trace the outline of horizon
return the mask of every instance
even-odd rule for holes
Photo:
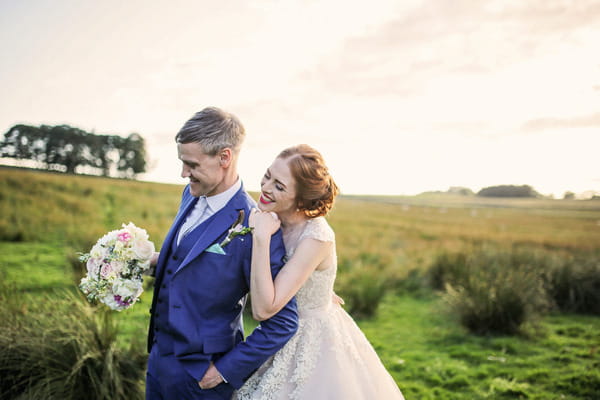
[[[150,170],[139,178],[146,181],[182,184],[173,136],[190,116],[206,106],[215,105],[238,116],[248,132],[240,159],[239,172],[248,190],[256,190],[265,169],[284,147],[307,142],[322,153],[343,193],[363,195],[411,195],[458,186],[477,191],[484,187],[500,185],[529,185],[542,194],[561,198],[565,192],[600,192],[600,174],[597,151],[600,146],[600,51],[600,2],[583,0],[576,3],[462,0],[450,3],[429,0],[379,1],[368,5],[337,0],[281,3],[269,0],[223,4],[205,1],[182,1],[177,8],[162,0],[149,5],[141,0],[92,2],[38,0],[34,2],[5,2],[0,4],[0,50],[9,55],[0,66],[0,83],[7,94],[0,99],[0,129],[4,132],[16,124],[67,124],[91,132],[128,134],[136,131],[146,140]]]
[[[486,188],[504,186],[528,186],[543,199],[552,200],[563,200],[563,197],[556,197],[550,194],[541,193],[532,185],[493,184],[485,186],[476,190],[467,187],[457,186],[451,186],[446,189],[434,189],[412,194],[393,194],[371,193],[352,193],[340,192],[338,196],[359,197],[415,197],[425,195],[437,194],[462,196],[466,197],[473,196],[479,196],[479,191]],[[36,162],[29,160],[18,160],[10,158],[0,158],[0,167],[20,169],[37,172],[52,173],[67,176],[79,176],[97,178],[104,178],[149,183],[164,184],[182,186],[188,185],[186,181],[180,182],[164,182],[141,179],[137,177],[133,178],[120,177],[116,176],[106,176],[84,172],[78,172],[70,174],[63,171],[46,169],[34,165]],[[571,200],[589,200],[594,198],[600,197],[600,191],[591,190],[587,190],[582,192],[571,192],[574,196]],[[507,198],[529,198],[521,196],[508,197],[500,196],[480,196],[484,198],[494,198],[498,199]],[[242,180],[245,190],[252,193],[260,193],[260,188],[251,189],[247,187],[244,181]],[[459,189],[468,189],[473,193],[467,194],[457,193]]]

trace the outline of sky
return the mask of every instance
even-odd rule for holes
[[[321,151],[343,194],[409,195],[461,186],[475,190],[499,184],[531,185],[541,193],[562,197],[564,192],[600,191],[600,1],[513,0],[291,1],[34,0],[26,1],[0,0],[0,133],[17,124],[68,124],[97,134],[141,134],[147,142],[150,170],[139,178],[144,180],[184,184],[173,137],[188,118],[206,106],[217,106],[237,115],[248,131],[238,167],[247,190],[257,190],[263,172],[282,149],[303,142]]]

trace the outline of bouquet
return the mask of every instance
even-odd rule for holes
[[[122,229],[109,232],[97,241],[89,253],[81,255],[80,260],[87,265],[87,274],[81,281],[79,286],[90,302],[100,301],[113,310],[121,311],[130,307],[136,302],[143,291],[142,280],[142,274],[149,270],[150,262],[155,250],[154,245],[148,238],[147,232],[131,223],[122,225]]]

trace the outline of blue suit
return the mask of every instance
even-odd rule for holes
[[[237,236],[224,247],[225,255],[205,251],[213,244],[222,242],[242,209],[245,213],[244,226],[248,226],[248,215],[255,204],[242,187],[224,207],[176,243],[179,228],[197,200],[186,187],[183,192],[180,208],[173,224],[165,239],[158,259],[148,341],[149,358],[147,388],[147,399],[194,399],[227,398],[263,363],[276,352],[294,335],[298,323],[295,299],[291,301],[277,314],[264,322],[243,341],[242,312],[249,289],[252,240],[251,234]],[[281,230],[272,237],[271,254],[271,269],[274,277],[281,269],[285,252]],[[212,390],[200,390],[198,384],[212,361],[227,382]]]

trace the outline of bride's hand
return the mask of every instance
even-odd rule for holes
[[[281,223],[276,213],[272,212],[262,212],[256,208],[251,211],[249,218],[249,226],[253,228],[253,234],[259,237],[269,237],[275,233],[280,227]]]

